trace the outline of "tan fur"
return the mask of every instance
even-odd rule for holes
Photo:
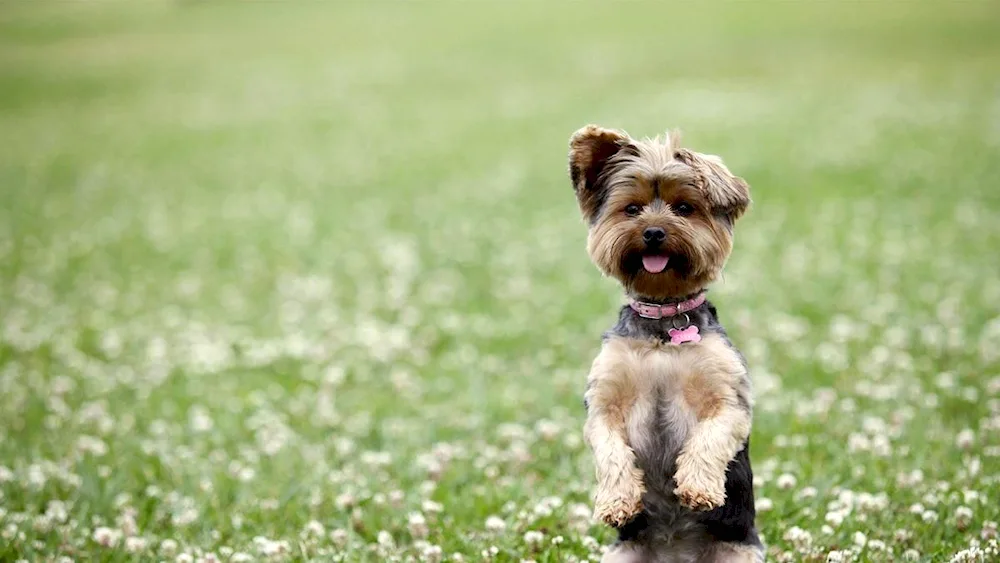
[[[647,563],[650,559],[648,555],[640,548],[630,543],[626,542],[611,547],[601,558],[601,563]]]
[[[626,418],[631,411],[638,393],[635,377],[615,377],[612,371],[615,367],[611,359],[602,355],[597,357],[592,365],[589,388],[585,397],[589,406],[589,415],[584,428],[584,438],[594,453],[598,486],[595,498],[595,518],[614,526],[621,526],[642,509],[641,498],[644,489],[641,470],[635,465],[635,455],[626,438]]]
[[[591,371],[586,396],[589,407],[585,435],[594,452],[597,464],[598,488],[595,515],[606,522],[620,524],[642,509],[637,497],[641,497],[641,471],[634,466],[634,447],[644,447],[652,441],[654,406],[651,402],[659,390],[664,396],[676,398],[683,413],[673,426],[675,431],[690,430],[678,460],[676,492],[684,505],[697,510],[716,508],[724,503],[725,469],[749,434],[751,416],[739,403],[740,394],[749,402],[749,386],[741,361],[717,334],[708,334],[699,343],[678,346],[653,340],[611,338],[606,342]],[[702,391],[708,393],[709,414]]]
[[[688,378],[683,390],[684,400],[694,412],[699,421],[715,416],[722,410],[724,403],[725,389],[709,375],[698,373]]]
[[[573,135],[570,144],[570,171],[581,212],[591,223],[588,239],[588,254],[604,274],[619,279],[629,294],[650,298],[683,297],[703,288],[718,277],[732,248],[731,226],[749,204],[749,188],[743,180],[732,175],[718,157],[680,149],[678,135],[637,141],[618,131],[588,125]],[[637,267],[637,259],[646,247],[641,235],[647,227],[662,227],[668,234],[664,250],[678,260],[684,257],[690,269],[682,275],[671,269],[659,274],[651,274]],[[682,202],[692,205],[696,211],[688,216],[679,215],[674,207]],[[630,203],[645,207],[641,215],[633,217],[624,213]]]
[[[701,154],[681,148],[676,154],[678,159],[688,164],[703,175],[707,181],[706,187],[707,197],[717,211],[730,217],[731,222],[737,220],[744,212],[750,203],[749,187],[743,179],[733,175],[718,156]]]
[[[762,547],[728,543],[718,543],[711,548],[697,561],[700,563],[763,563],[765,560],[765,554]]]

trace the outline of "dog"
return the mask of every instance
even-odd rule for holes
[[[588,227],[587,250],[597,268],[620,283],[629,299],[613,328],[604,334],[601,350],[591,366],[584,398],[587,416],[583,435],[595,458],[597,484],[593,516],[617,529],[619,539],[603,554],[603,563],[762,562],[766,554],[756,529],[749,446],[752,412],[751,386],[746,362],[720,325],[715,307],[705,299],[706,287],[719,276],[731,252],[734,225],[750,205],[749,185],[731,173],[719,157],[680,148],[678,135],[637,140],[620,131],[589,125],[577,131],[570,139],[569,172],[581,214]]]

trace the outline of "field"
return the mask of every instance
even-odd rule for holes
[[[737,227],[735,252],[711,297],[752,369],[757,399],[752,445],[761,529],[773,561],[996,561],[1000,494],[1000,12],[992,2],[734,3],[721,5],[564,2],[146,2],[7,2],[0,5],[0,549],[1,561],[597,561],[614,534],[589,519],[594,466],[582,438],[584,382],[602,331],[612,324],[623,296],[587,261],[585,235],[566,172],[567,139],[588,121],[650,136],[679,127],[688,147],[719,155],[752,185],[754,206]]]

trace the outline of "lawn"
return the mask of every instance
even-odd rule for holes
[[[566,171],[567,137],[589,121],[649,136],[679,127],[688,147],[721,155],[751,185],[755,204],[737,228],[734,256],[710,295],[752,370],[757,400],[752,443],[761,529],[773,561],[996,561],[1000,490],[1000,12],[992,2],[844,2],[687,4],[554,2],[143,2],[7,2],[0,5],[0,520],[0,561],[597,561],[614,534],[589,518],[594,465],[582,440],[586,370],[623,297],[587,260],[585,235]]]

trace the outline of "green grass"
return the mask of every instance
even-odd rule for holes
[[[819,560],[838,549],[845,560],[901,560],[944,561],[988,536],[1000,516],[1000,39],[1000,12],[989,2],[694,4],[543,2],[149,2],[126,3],[6,2],[0,10],[0,560],[172,560],[266,558],[367,561],[449,558],[545,561],[597,560],[613,533],[589,520],[593,464],[581,438],[585,373],[622,296],[590,266],[566,170],[567,137],[590,121],[647,136],[680,127],[689,147],[720,155],[753,186],[754,207],[738,227],[734,256],[712,294],[732,337],[748,356],[757,389],[752,455],[758,479],[759,523],[774,561]]]

